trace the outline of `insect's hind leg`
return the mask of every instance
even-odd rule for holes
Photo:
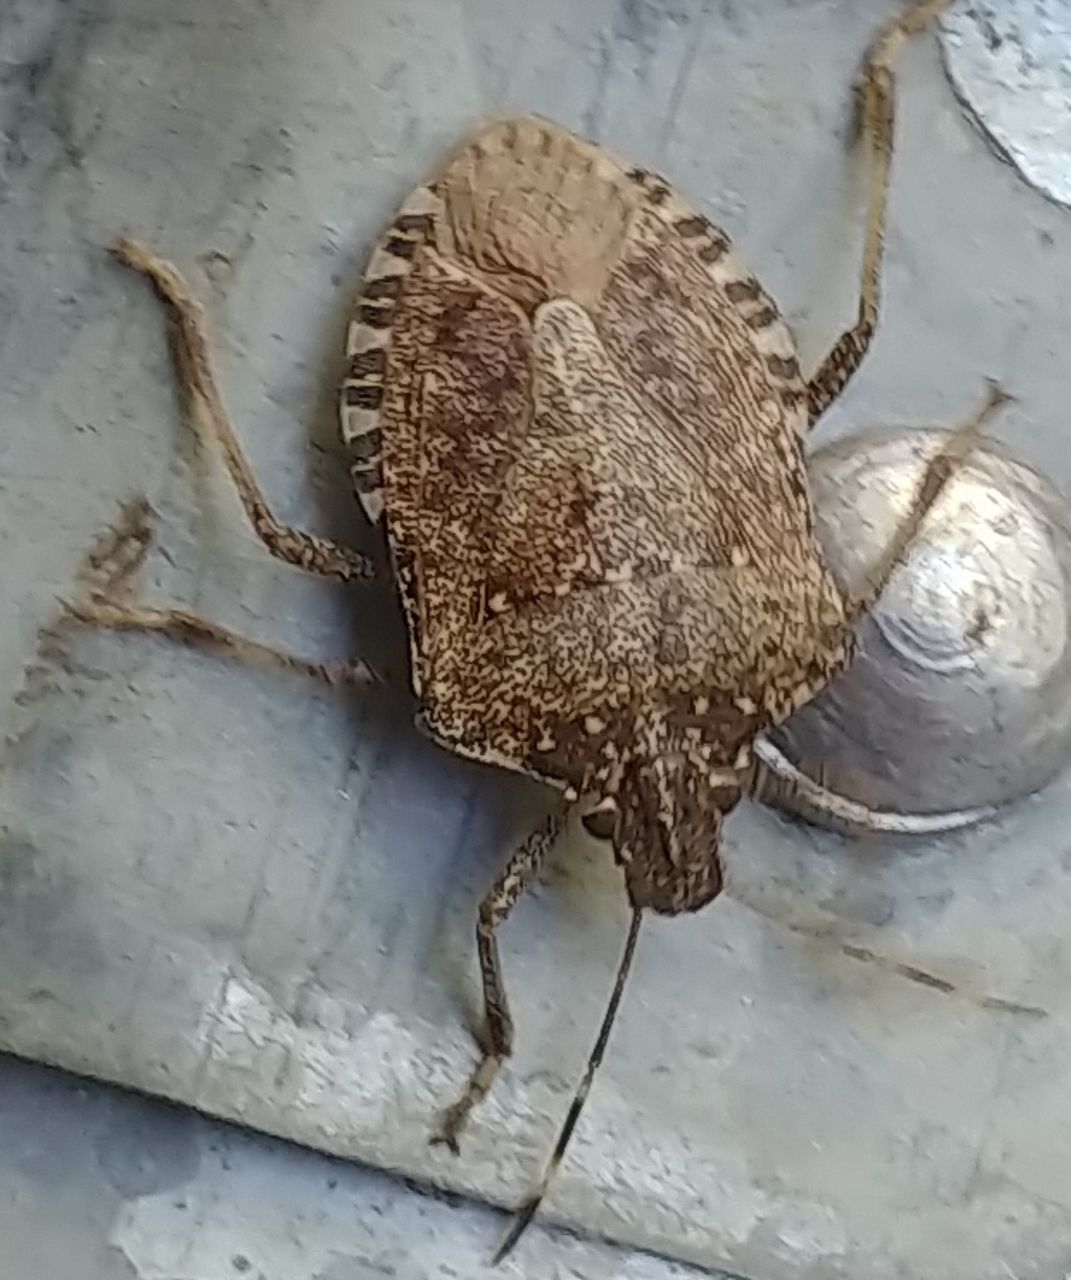
[[[872,341],[878,322],[891,163],[894,149],[895,92],[894,63],[904,40],[924,29],[949,4],[951,0],[919,0],[888,23],[870,45],[856,89],[857,124],[870,154],[869,202],[866,222],[857,321],[841,335],[807,383],[809,424],[813,425],[835,400],[862,363]]]
[[[122,237],[111,250],[117,259],[149,279],[166,308],[171,323],[175,361],[179,380],[190,402],[213,430],[245,511],[258,538],[275,557],[310,573],[344,580],[373,578],[374,565],[368,556],[329,540],[281,524],[271,511],[240,446],[217,386],[201,307],[176,267],[135,242]]]
[[[481,1057],[460,1098],[446,1110],[432,1143],[444,1143],[456,1154],[458,1150],[458,1138],[472,1110],[487,1094],[501,1066],[512,1052],[513,1029],[495,934],[516,903],[539,873],[547,854],[564,827],[565,813],[556,809],[518,848],[481,903],[476,927],[477,949],[483,992],[485,1026],[481,1046]]]
[[[124,631],[130,630],[159,633],[181,642],[215,649],[243,663],[275,666],[319,680],[333,687],[345,685],[362,686],[376,682],[376,678],[371,669],[361,660],[350,662],[316,662],[238,634],[199,614],[180,608],[153,608],[113,602],[101,599],[64,603],[68,620],[84,626]]]

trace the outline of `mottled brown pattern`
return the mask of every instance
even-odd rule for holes
[[[709,897],[712,882],[661,853],[661,822],[671,825],[674,787],[685,831],[699,840],[697,859],[715,860],[716,813],[692,823],[709,771],[746,769],[748,743],[760,728],[782,717],[845,659],[844,611],[814,541],[796,418],[780,393],[799,373],[761,349],[746,310],[765,295],[726,245],[719,277],[699,253],[718,233],[660,179],[629,179],[608,155],[545,121],[516,120],[493,126],[457,153],[435,182],[444,210],[406,276],[391,329],[381,416],[387,527],[396,558],[410,567],[403,597],[411,628],[413,673],[428,731],[463,754],[533,774],[595,803],[629,785],[652,826],[646,842],[637,821],[621,823],[617,853],[629,866],[629,892],[664,911],[693,909]],[[688,764],[661,777],[657,805],[645,791],[646,766],[676,752]],[[683,696],[705,710],[684,731],[669,714]]]
[[[828,573],[816,537],[801,445],[807,429],[859,367],[875,329],[892,132],[892,64],[898,45],[948,1],[922,0],[884,30],[872,46],[860,87],[861,125],[874,161],[858,320],[835,344],[811,380],[803,379],[791,332],[727,238],[658,174],[629,166],[551,122],[523,117],[493,124],[462,145],[429,184],[416,190],[377,245],[348,342],[350,365],[342,400],[343,435],[354,451],[354,480],[372,519],[383,517],[409,630],[413,682],[426,731],[457,753],[543,779],[574,800],[611,841],[635,913],[629,958],[641,909],[670,914],[697,910],[722,889],[719,832],[750,780],[754,737],[806,702],[850,659],[852,626],[885,581],[947,473],[933,472],[863,599],[846,600]],[[490,1041],[468,1090],[447,1116],[444,1135],[451,1144],[509,1048],[511,1035],[493,932],[546,851],[539,839],[516,858],[482,906],[478,936]]]
[[[539,869],[573,799],[590,829],[612,843],[633,909],[628,938],[594,1048],[543,1175],[500,1247],[501,1258],[531,1218],[565,1149],[606,1046],[646,909],[670,914],[699,909],[722,889],[718,844],[724,819],[758,779],[750,757],[756,735],[810,698],[849,657],[853,627],[878,597],[945,483],[1002,397],[998,388],[930,463],[912,505],[857,598],[843,598],[829,577],[815,541],[800,439],[860,364],[876,328],[893,120],[893,64],[898,47],[948,2],[921,0],[884,28],[869,51],[859,89],[861,131],[873,158],[858,319],[805,382],[788,327],[725,236],[657,174],[623,167],[602,150],[543,120],[510,119],[465,142],[432,182],[413,189],[374,248],[348,331],[339,415],[355,489],[371,520],[384,522],[408,625],[419,722],[452,750],[546,780],[560,791],[559,809],[517,851],[480,906],[477,940],[488,1030],[482,1056],[461,1099],[446,1113],[441,1137],[452,1144],[513,1045],[495,932]],[[273,514],[242,452],[216,384],[200,306],[173,265],[126,239],[115,255],[151,279],[170,315],[177,375],[201,426],[215,437],[253,529],[272,554],[309,572],[346,579],[371,577],[373,562],[353,549],[281,523]],[[134,509],[95,558],[114,567],[60,621],[165,634],[338,684],[367,684],[374,676],[360,662],[319,664],[239,635],[183,608],[144,608],[129,600],[129,579],[148,549],[147,509]],[[859,948],[847,953],[944,992],[951,983]],[[1032,1011],[993,999],[985,1007]]]
[[[350,326],[347,343],[347,369],[342,382],[340,400],[340,425],[342,437],[351,452],[353,484],[368,517],[377,522],[383,511],[381,403],[387,369],[390,332],[396,305],[417,250],[432,232],[439,203],[433,188],[421,187],[412,192],[378,242],[370,260]]]

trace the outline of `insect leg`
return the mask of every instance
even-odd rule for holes
[[[919,32],[949,4],[951,0],[919,0],[885,25],[872,43],[865,58],[862,73],[856,85],[857,123],[870,154],[869,199],[866,223],[857,320],[853,327],[842,334],[808,382],[808,414],[812,426],[840,394],[864,359],[877,326],[881,292],[881,278],[890,173],[894,142],[895,94],[894,65],[901,46],[908,37]]]
[[[503,1062],[512,1053],[513,1025],[502,975],[496,936],[497,929],[505,921],[513,907],[538,874],[547,854],[563,828],[564,813],[556,810],[520,846],[481,903],[476,928],[477,950],[483,990],[485,1027],[481,1058],[462,1095],[445,1113],[434,1143],[444,1143],[457,1154],[459,1136],[471,1111],[487,1093]]]
[[[216,649],[242,662],[277,666],[320,680],[332,686],[352,685],[363,686],[375,682],[376,676],[363,661],[321,663],[303,658],[236,633],[201,615],[179,608],[154,608],[130,605],[95,598],[87,601],[63,603],[67,618],[78,624],[108,629],[148,631],[162,633],[182,642]]]
[[[200,615],[181,608],[155,608],[132,604],[128,599],[131,578],[142,566],[152,544],[151,511],[144,499],[122,504],[117,521],[96,539],[76,575],[85,591],[82,599],[62,602],[63,614],[50,630],[77,625],[122,630],[156,631],[186,642],[218,649],[241,661],[274,665],[305,674],[333,685],[364,685],[376,679],[363,662],[316,663],[239,635]]]
[[[986,399],[970,418],[953,430],[944,445],[928,463],[911,507],[899,524],[888,544],[868,574],[866,584],[849,604],[847,626],[852,629],[860,617],[870,609],[881,595],[893,573],[909,550],[930,511],[957,468],[971,451],[983,426],[1011,397],[992,381],[988,385]]]
[[[168,262],[133,241],[123,238],[112,248],[115,258],[149,278],[166,308],[171,324],[173,348],[179,380],[195,411],[210,425],[222,451],[224,460],[255,533],[268,550],[279,559],[317,575],[351,579],[367,579],[375,575],[371,560],[361,553],[312,534],[282,525],[273,515],[240,446],[217,387],[202,311],[179,272]]]

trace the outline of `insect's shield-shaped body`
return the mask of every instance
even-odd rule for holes
[[[807,399],[791,336],[772,302],[718,230],[662,180],[620,164],[601,149],[544,120],[525,118],[496,123],[465,144],[434,180],[414,193],[374,253],[349,341],[351,372],[342,410],[359,492],[370,515],[385,521],[409,626],[413,677],[427,730],[455,751],[543,779],[593,808],[616,809],[612,836],[633,903],[667,911],[694,910],[718,891],[717,834],[750,766],[749,742],[815,692],[845,660],[844,607],[815,537],[802,453]]]

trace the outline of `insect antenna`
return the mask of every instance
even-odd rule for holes
[[[641,921],[641,910],[637,907],[633,912],[627,938],[614,985],[598,1034],[583,1076],[578,1086],[552,1152],[536,1188],[518,1211],[494,1256],[492,1265],[498,1265],[511,1251],[536,1214],[552,1178],[562,1159],[576,1126],[591,1086],[594,1075],[602,1060],[624,990],[636,947]]]

